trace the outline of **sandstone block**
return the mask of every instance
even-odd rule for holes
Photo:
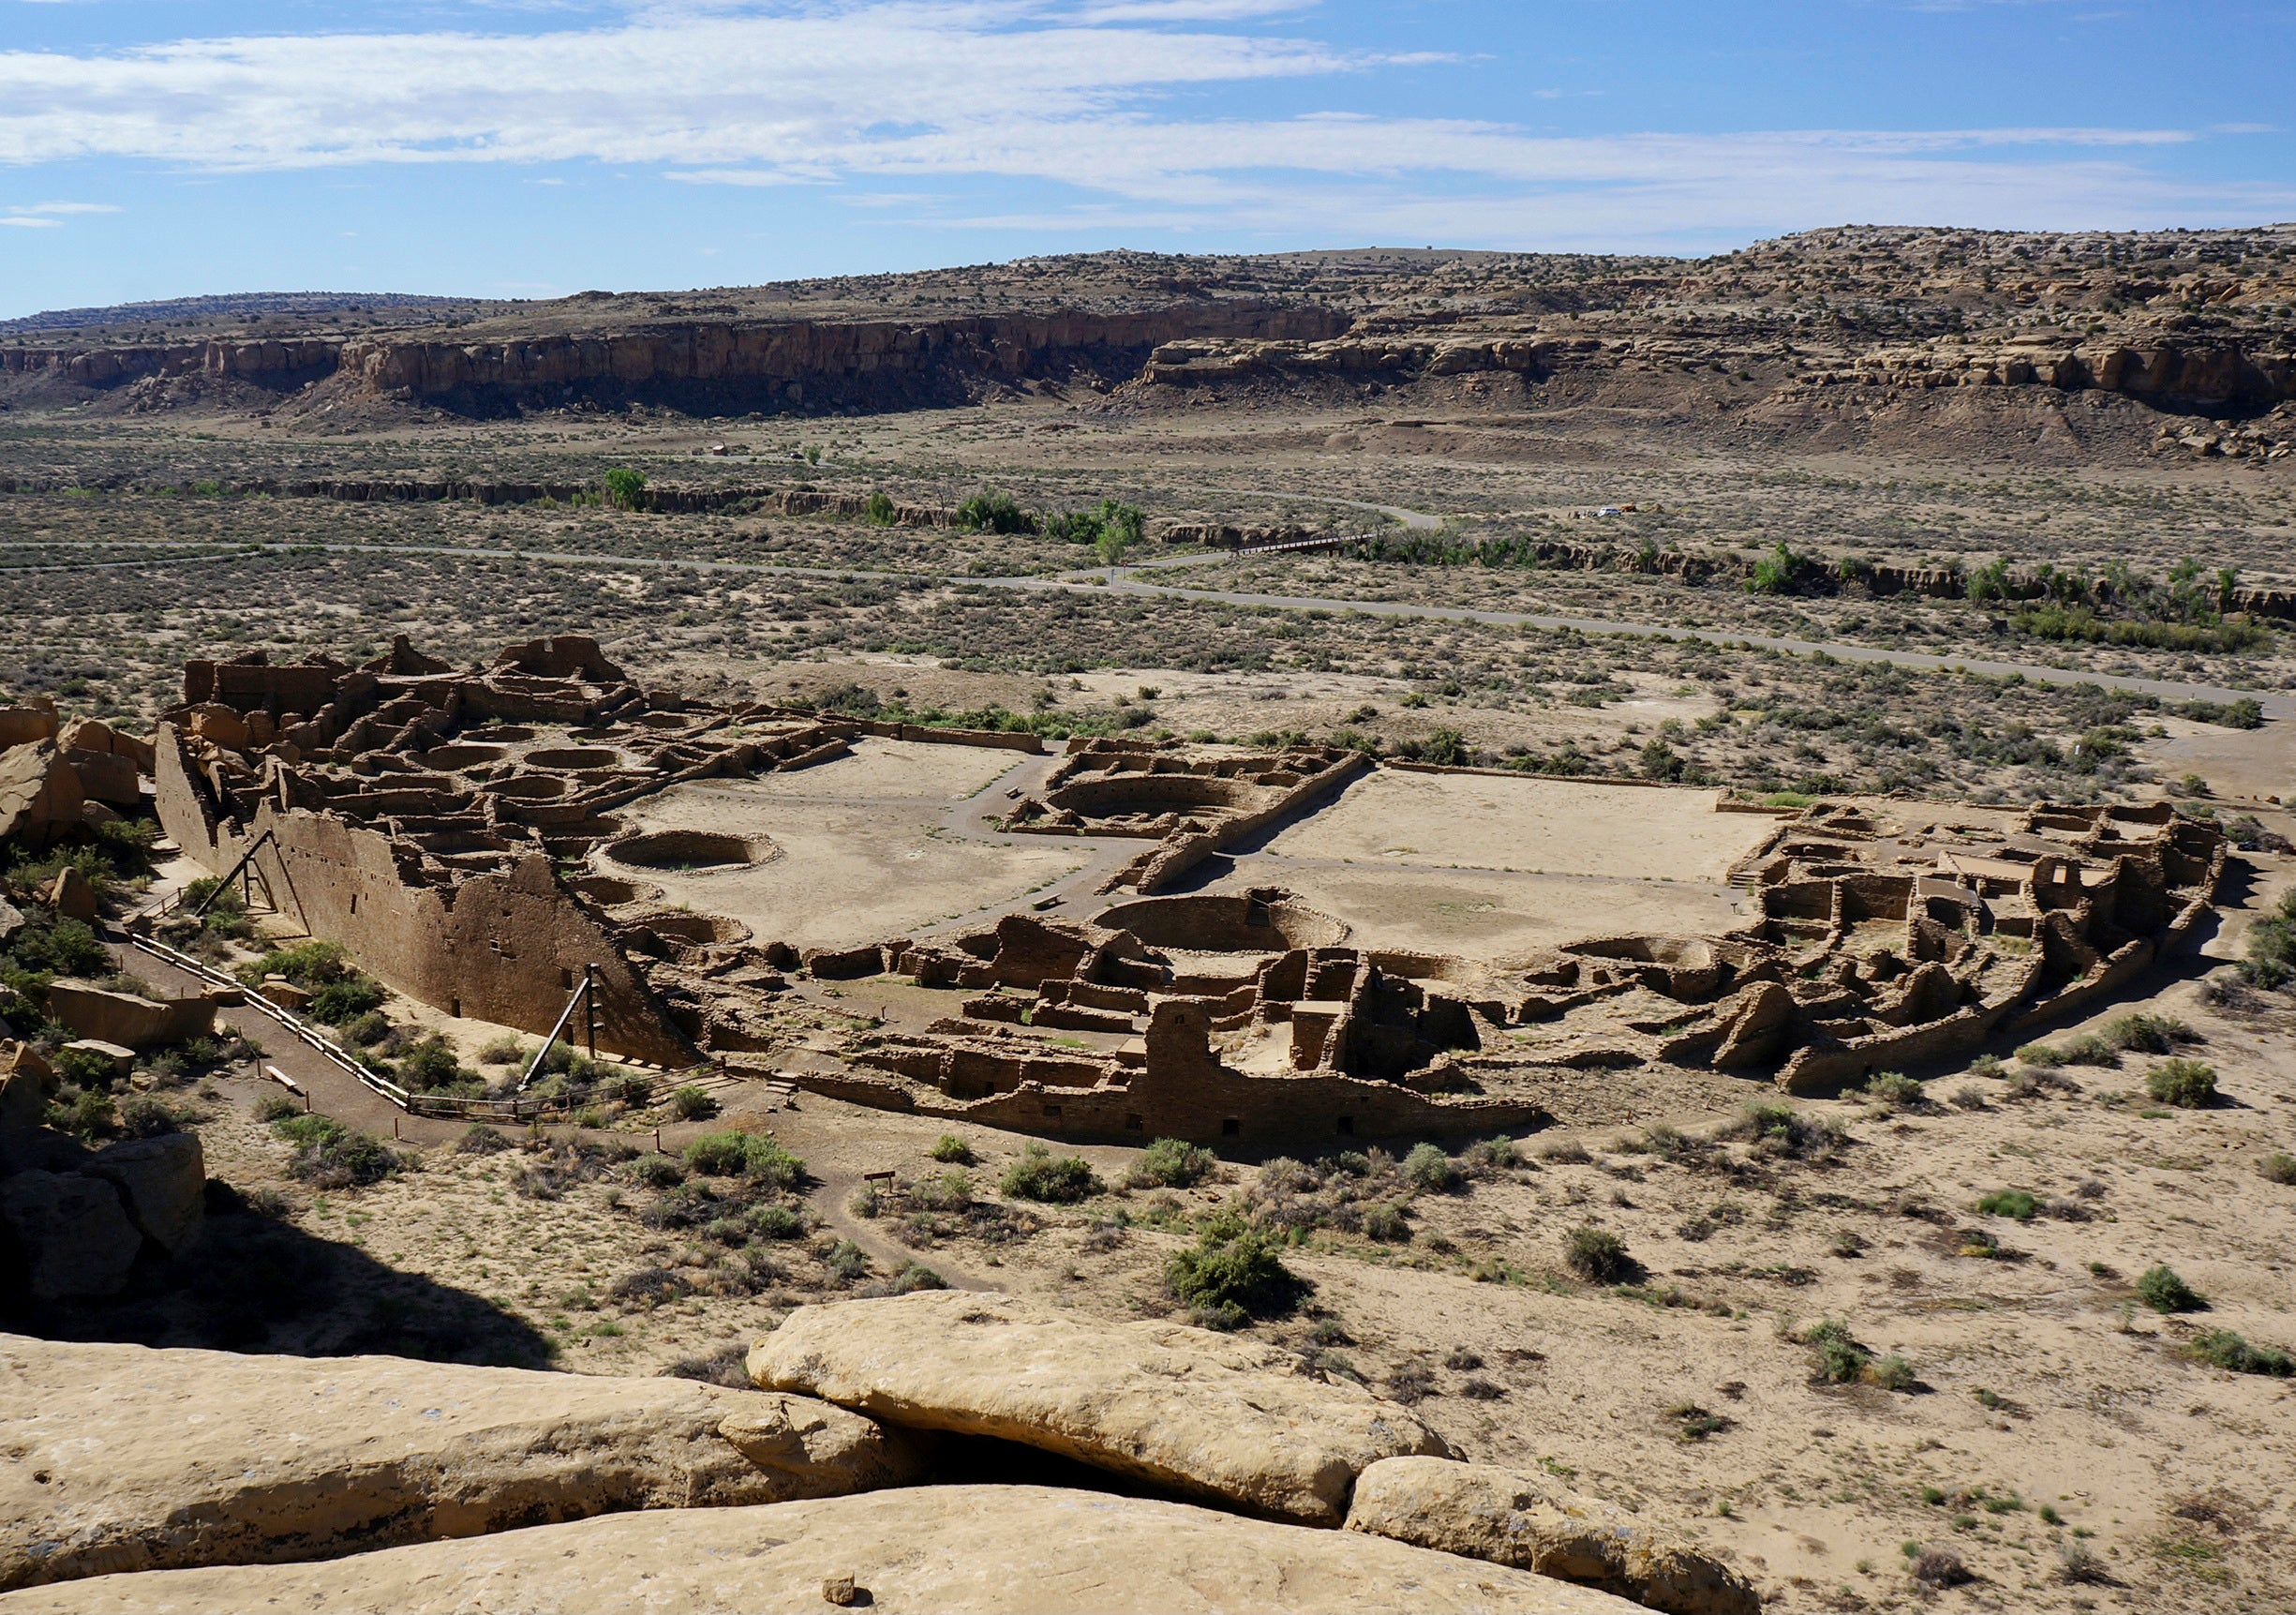
[[[77,775],[50,740],[15,746],[0,755],[0,838],[17,838],[32,845],[43,845],[57,830],[78,826],[84,795]]]
[[[94,1038],[82,1038],[63,1045],[63,1049],[108,1063],[110,1076],[114,1079],[127,1076],[133,1068],[135,1054],[133,1049],[120,1044]]]
[[[47,903],[60,917],[85,921],[93,920],[98,911],[97,896],[92,885],[77,868],[67,865],[56,874],[44,895]]]
[[[82,981],[65,979],[52,983],[47,994],[49,1013],[82,1038],[95,1039],[134,1049],[214,1035],[215,1005],[202,996],[157,1001],[94,986]]]
[[[74,770],[86,798],[118,807],[133,808],[140,804],[141,793],[137,770],[131,760],[106,751],[100,752],[67,746],[61,752],[66,762]]]
[[[153,771],[154,751],[150,740],[121,733],[101,720],[91,717],[82,717],[67,725],[57,739],[64,748],[111,754],[125,758],[140,772],[148,775]]]
[[[950,1486],[770,1505],[627,1514],[357,1554],[322,1563],[161,1571],[38,1587],[0,1597],[0,1611],[151,1611],[230,1615],[250,1608],[412,1615],[489,1609],[698,1611],[823,1609],[825,1586],[851,1579],[854,1604],[887,1614],[1173,1615],[1247,1608],[1260,1615],[1482,1611],[1548,1615],[1633,1615],[1636,1606],[1600,1592],[1372,1536],[1252,1520],[1172,1503],[1041,1487]]]
[[[1346,1528],[1603,1589],[1674,1615],[1756,1615],[1761,1604],[1751,1585],[1725,1565],[1685,1543],[1652,1533],[1612,1506],[1555,1490],[1538,1477],[1495,1466],[1402,1457],[1373,1465],[1359,1476]]]
[[[126,1211],[140,1232],[171,1256],[193,1242],[203,1225],[205,1180],[202,1145],[194,1134],[178,1133],[151,1138],[122,1140],[99,1150],[82,1170],[114,1185]]]
[[[52,704],[43,706],[22,705],[0,706],[0,749],[57,738],[59,725],[58,716]]]
[[[114,1187],[102,1179],[36,1170],[21,1172],[0,1183],[0,1219],[22,1253],[27,1271],[27,1287],[33,1297],[43,1301],[114,1294],[124,1284],[142,1246],[142,1237],[125,1213]]]
[[[630,1510],[750,1504],[839,1492],[914,1473],[911,1450],[854,1413],[673,1378],[623,1379],[428,1363],[384,1357],[309,1359],[0,1338],[0,1432],[14,1460],[0,1469],[0,1589],[172,1566],[263,1564]],[[730,1420],[744,1431],[791,1430],[796,1440],[773,1467],[755,1463],[720,1429]],[[555,1608],[600,1608],[554,1591],[540,1600]],[[109,1182],[74,1178],[114,1200]]]
[[[1355,1475],[1382,1458],[1446,1453],[1441,1439],[1404,1409],[1354,1385],[1312,1378],[1290,1353],[1203,1330],[1163,1323],[1101,1323],[1014,1299],[957,1293],[921,1293],[906,1296],[803,1308],[751,1353],[748,1370],[760,1386],[817,1396],[899,1426],[1000,1437],[1180,1490],[1225,1500],[1258,1514],[1330,1527],[1343,1522]]]

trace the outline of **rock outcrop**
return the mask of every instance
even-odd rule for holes
[[[322,1610],[335,1614],[520,1609],[694,1611],[823,1609],[827,1588],[881,1613],[1160,1615],[1247,1608],[1261,1615],[1513,1610],[1534,1615],[1630,1615],[1636,1606],[1600,1592],[1366,1535],[1250,1520],[1174,1503],[1037,1487],[949,1486],[758,1506],[629,1514],[372,1552],[329,1563],[196,1569],[113,1576],[0,1595],[1,1612]]]
[[[22,1262],[27,1293],[37,1302],[100,1296],[116,1293],[125,1282],[142,1247],[142,1236],[126,1213],[116,1188],[103,1178],[36,1169],[20,1172],[0,1182],[0,1232]]]
[[[1326,1527],[1343,1523],[1356,1475],[1383,1458],[1445,1454],[1443,1441],[1407,1411],[1354,1385],[1312,1378],[1290,1353],[1196,1328],[1156,1322],[1107,1324],[1080,1320],[1023,1301],[958,1293],[922,1293],[803,1308],[751,1353],[748,1370],[761,1386],[820,1397],[897,1426],[994,1437],[1027,1444],[1157,1486],[1228,1503],[1254,1514]]]
[[[440,1537],[460,1537],[623,1510],[751,1504],[833,1494],[915,1479],[922,1465],[916,1446],[857,1414],[818,1403],[671,1379],[616,1379],[365,1357],[306,1359],[0,1338],[0,1588],[180,1566],[231,1566],[320,1558]],[[564,1608],[620,1607],[613,1597],[588,1601],[554,1586],[544,1601]],[[107,1196],[132,1241],[111,1182],[80,1176],[62,1181]]]
[[[1558,1492],[1537,1477],[1494,1466],[1406,1457],[1373,1465],[1359,1477],[1346,1528],[1603,1589],[1674,1615],[1756,1615],[1761,1602],[1750,1583],[1709,1555],[1647,1530],[1616,1508]]]

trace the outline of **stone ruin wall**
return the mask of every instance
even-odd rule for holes
[[[227,871],[268,831],[276,839],[255,855],[254,870],[276,904],[314,937],[340,942],[350,959],[405,995],[452,1014],[495,1022],[540,1035],[553,1026],[588,964],[596,969],[599,1047],[604,1052],[669,1068],[693,1064],[696,1054],[596,918],[559,882],[545,855],[529,855],[508,875],[476,875],[447,888],[412,881],[394,838],[347,820],[265,801],[246,824],[225,817],[186,757],[177,730],[163,722],[157,733],[157,804],[162,825],[187,855],[216,875]],[[570,1033],[578,1039],[587,1023],[578,1014]]]

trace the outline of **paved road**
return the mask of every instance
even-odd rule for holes
[[[335,544],[260,546],[276,554],[315,549],[325,552],[497,558],[552,563],[646,569],[684,568],[702,572],[853,581],[910,581],[936,586],[962,584],[1020,591],[1115,592],[1245,606],[1547,629],[1570,629],[1591,635],[1629,635],[1754,646],[1799,655],[1824,653],[1841,661],[1898,665],[1920,670],[1955,669],[2057,685],[2090,684],[2169,699],[2228,701],[2254,695],[2271,719],[2296,718],[2296,695],[1972,657],[1665,624],[1404,603],[1187,588],[1139,581],[1136,568],[1087,575],[977,576],[848,569],[778,566],[753,562],[634,557],[599,552],[480,549],[472,546]],[[171,557],[141,564],[158,567],[216,557]],[[1193,563],[1234,557],[1235,551],[1172,560]],[[83,569],[114,568],[124,563],[106,561]]]

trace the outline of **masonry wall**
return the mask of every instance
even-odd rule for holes
[[[293,915],[312,936],[340,943],[350,959],[405,995],[455,1014],[492,1021],[539,1035],[549,1031],[588,964],[597,970],[600,1050],[664,1066],[690,1064],[696,1053],[601,926],[557,880],[545,856],[526,857],[508,875],[477,875],[452,886],[425,886],[386,835],[333,815],[262,803],[244,835],[231,827],[196,774],[171,725],[159,729],[157,803],[163,827],[192,860],[220,875],[268,830],[276,839],[256,855],[254,867],[282,911]]]

